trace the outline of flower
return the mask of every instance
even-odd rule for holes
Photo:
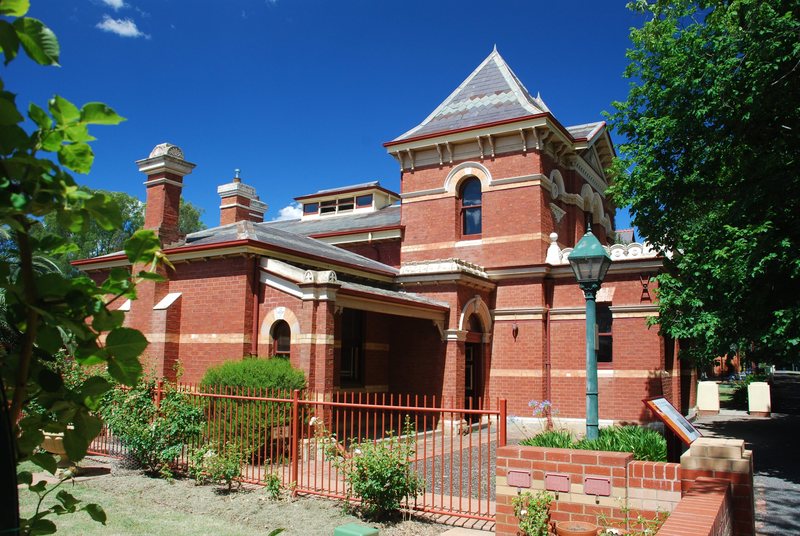
[[[315,417],[311,417],[309,421],[309,426],[316,426],[320,420],[318,417],[314,416]]]

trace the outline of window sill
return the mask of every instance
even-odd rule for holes
[[[469,235],[469,238],[464,238],[460,240],[455,243],[454,247],[466,247],[482,245],[482,240],[481,235]]]

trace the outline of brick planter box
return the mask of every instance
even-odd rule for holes
[[[754,535],[754,509],[752,485],[752,458],[750,452],[744,450],[743,441],[699,438],[681,458],[681,464],[634,461],[632,454],[595,451],[518,446],[507,446],[498,448],[496,490],[497,517],[496,534],[501,535],[517,535],[518,521],[514,516],[511,500],[520,492],[548,489],[555,498],[551,507],[551,521],[572,520],[599,524],[602,516],[607,523],[621,524],[640,515],[652,519],[660,512],[673,512],[699,477],[729,482],[730,500],[724,503],[732,505],[730,525],[736,535]],[[721,520],[726,514],[719,514]]]

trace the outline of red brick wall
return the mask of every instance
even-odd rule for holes
[[[179,239],[178,228],[181,187],[173,184],[164,183],[147,186],[146,206],[144,228],[155,230],[164,245],[175,243]],[[147,177],[148,181],[164,178],[181,184],[184,177],[168,173],[158,173]]]
[[[396,267],[400,267],[400,240],[387,241],[371,243],[345,244],[336,244],[341,248],[363,256],[390,266]]]
[[[570,491],[565,493],[550,492],[556,497],[551,506],[551,519],[583,521],[600,524],[604,515],[607,524],[617,527],[627,519],[634,522],[639,514],[646,519],[654,519],[658,512],[674,512],[658,534],[723,534],[752,535],[754,531],[753,517],[752,460],[751,453],[741,451],[743,442],[732,444],[730,440],[702,438],[681,457],[681,464],[670,463],[634,461],[633,454],[518,446],[498,447],[496,491],[497,519],[496,531],[497,535],[516,535],[518,521],[513,514],[512,500],[516,493],[530,490],[508,479],[511,471],[529,474],[531,492],[545,489],[545,477],[549,472],[569,476]],[[610,478],[611,495],[607,497],[584,494],[584,477]],[[691,469],[695,466],[730,467],[731,471]],[[697,527],[689,529],[692,516],[697,517]],[[627,516],[621,507],[629,508]],[[699,500],[708,494],[708,500]]]
[[[701,477],[695,483],[665,523],[658,532],[659,536],[681,536],[689,534],[700,536],[730,536],[734,534],[733,529],[732,509],[733,505],[730,490],[730,481]]]
[[[179,358],[185,372],[184,381],[190,382],[199,381],[206,370],[227,360],[240,359],[251,352],[250,344],[252,333],[252,288],[250,280],[253,276],[253,259],[239,257],[227,259],[212,259],[207,261],[176,264],[174,272],[170,273],[169,292],[182,292],[180,330],[182,339]]]

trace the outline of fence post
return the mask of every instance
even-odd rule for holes
[[[300,425],[299,424],[299,390],[294,388],[292,398],[291,432],[290,449],[291,470],[290,483],[294,484],[294,488],[296,491],[298,480],[298,450]]]
[[[507,442],[507,399],[501,398],[499,401],[499,413],[498,432],[499,436],[498,441],[498,446],[502,447],[506,446]]]
[[[158,380],[157,385],[156,383],[155,402],[156,410],[159,410],[163,395],[163,384],[164,384],[163,380]]]

